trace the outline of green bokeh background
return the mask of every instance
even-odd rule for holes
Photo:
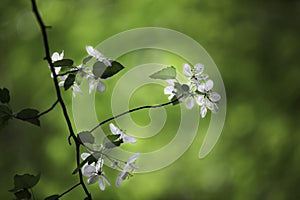
[[[88,44],[97,44],[112,35],[133,28],[151,26],[170,28],[191,36],[209,52],[221,72],[227,92],[228,110],[226,122],[221,138],[212,153],[203,160],[198,160],[198,153],[208,121],[204,119],[203,128],[189,149],[177,162],[162,170],[147,174],[137,175],[117,189],[113,182],[118,173],[108,169],[107,174],[111,177],[113,186],[103,192],[95,185],[89,186],[95,199],[154,199],[158,200],[173,199],[228,199],[245,200],[260,199],[277,200],[300,199],[300,149],[298,144],[300,140],[299,110],[300,94],[300,68],[298,59],[300,51],[299,38],[300,33],[299,24],[300,2],[295,0],[285,1],[281,0],[251,1],[229,0],[225,1],[207,0],[170,1],[136,0],[108,0],[96,1],[45,0],[37,2],[46,24],[53,27],[48,33],[52,52],[64,50],[66,57],[73,57],[78,64],[85,55],[84,47]],[[13,176],[17,173],[42,173],[40,182],[33,190],[38,200],[50,194],[61,193],[78,180],[70,174],[74,167],[74,148],[67,145],[67,129],[59,107],[42,119],[42,128],[37,128],[29,124],[14,120],[0,132],[0,199],[13,199],[13,195],[7,191],[13,187]],[[31,12],[30,0],[15,1],[1,0],[0,5],[0,60],[0,87],[8,87],[11,92],[11,105],[15,111],[28,107],[32,107],[42,110],[49,107],[55,100],[55,94],[47,65],[42,59],[44,55],[41,37],[37,23]],[[146,86],[135,93],[131,102],[131,106],[143,105],[165,101],[166,97],[161,92],[163,87],[153,86]],[[161,133],[152,145],[138,146],[139,150],[146,151],[161,146],[173,136]],[[105,95],[96,97],[103,102],[100,119],[110,116],[110,111],[102,109],[110,106],[110,92]],[[148,111],[133,115],[137,123],[144,124],[149,123]],[[62,199],[83,199],[83,192],[78,188]],[[167,108],[169,121],[178,117],[177,108]],[[143,95],[152,91],[162,95],[148,99]],[[71,110],[71,95],[67,92],[64,96]],[[170,123],[166,132],[173,132]],[[107,84],[113,88],[114,79]],[[127,147],[133,151],[135,147]]]

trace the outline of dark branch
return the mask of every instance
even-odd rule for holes
[[[76,161],[78,168],[80,165],[80,152],[79,146],[80,148],[80,143],[77,138],[73,130],[73,129],[70,118],[68,114],[67,109],[62,97],[59,86],[58,82],[57,75],[54,68],[52,60],[51,61],[50,51],[47,34],[46,29],[50,27],[45,25],[41,17],[37,7],[36,2],[35,0],[31,0],[33,13],[35,15],[41,30],[43,40],[45,55],[45,59],[48,63],[50,67],[51,72],[53,76],[53,79],[56,92],[57,98],[61,106],[63,113],[65,119],[69,130],[70,137],[74,140],[76,147]],[[79,175],[80,183],[86,194],[88,199],[92,199],[90,194],[83,180],[82,173],[80,169],[79,171]]]
[[[15,118],[21,120],[27,120],[36,119],[48,113],[54,109],[55,107],[59,102],[57,99],[52,106],[48,109],[43,112],[42,112],[34,117],[28,118],[21,118],[16,115],[11,115]]]
[[[81,183],[77,183],[77,184],[73,186],[61,194],[60,193],[59,198],[70,192],[78,186],[82,184]]]
[[[38,114],[36,118],[38,118],[48,113],[54,109],[55,107],[59,102],[59,100],[56,100],[55,102],[50,108],[39,114]]]
[[[92,129],[89,131],[91,132],[95,131],[97,128],[106,123],[110,121],[118,118],[129,113],[130,113],[140,110],[145,109],[156,108],[163,107],[168,105],[173,104],[177,102],[180,102],[180,99],[184,96],[181,96],[169,102],[164,103],[162,104],[152,105],[148,105],[135,108],[129,110],[112,117],[109,118],[101,122]]]

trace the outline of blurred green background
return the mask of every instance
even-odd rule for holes
[[[64,50],[66,57],[73,57],[78,64],[85,55],[84,47],[89,44],[95,45],[112,35],[133,28],[151,26],[170,28],[188,35],[196,40],[210,53],[221,73],[226,87],[228,106],[226,123],[220,139],[212,153],[203,160],[198,160],[198,152],[205,130],[201,131],[190,148],[177,162],[162,170],[147,174],[137,175],[117,190],[113,182],[118,173],[108,169],[113,186],[102,192],[97,185],[89,186],[95,199],[154,199],[158,200],[173,199],[228,199],[245,200],[260,199],[277,200],[300,199],[300,149],[299,145],[300,137],[299,113],[300,105],[300,68],[298,59],[300,51],[299,39],[300,31],[299,24],[300,2],[295,0],[252,1],[234,0],[221,1],[213,0],[163,1],[143,0],[104,0],[96,1],[44,0],[38,2],[44,21],[53,28],[48,32],[52,52]],[[25,173],[42,174],[40,182],[33,190],[38,200],[50,194],[61,193],[77,182],[77,178],[70,175],[74,167],[74,148],[67,145],[67,129],[59,108],[52,112],[42,118],[42,128],[37,128],[29,124],[14,120],[0,132],[0,199],[13,199],[13,195],[7,191],[13,187],[13,175]],[[37,23],[31,12],[30,0],[15,1],[1,0],[0,5],[0,60],[0,87],[8,87],[11,92],[11,104],[15,111],[28,107],[33,107],[43,111],[55,101],[55,94],[47,65],[42,59],[44,55],[41,37]],[[142,105],[150,103],[164,102],[166,98],[162,93],[162,87],[148,86],[136,92],[132,106]],[[83,192],[78,188],[62,199],[83,199]],[[149,123],[147,110],[134,117],[138,123]],[[162,95],[151,99],[142,98],[142,94],[154,90]],[[162,136],[153,145],[161,146],[173,136]],[[166,108],[171,114],[171,119],[177,117],[176,108]],[[109,106],[110,94],[102,98],[103,104]],[[71,110],[71,96],[68,92],[65,96],[68,105]],[[111,114],[106,110],[99,118],[104,119]],[[203,129],[207,128],[208,120],[204,120]]]

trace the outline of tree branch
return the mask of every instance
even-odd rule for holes
[[[82,184],[80,182],[76,184],[61,194],[60,193],[59,198],[70,192],[78,186]]]
[[[48,63],[50,67],[51,72],[53,76],[54,85],[57,97],[58,100],[61,106],[63,113],[65,119],[68,127],[69,133],[69,142],[71,145],[70,140],[71,137],[74,141],[76,146],[76,159],[77,167],[81,166],[80,165],[80,143],[77,138],[73,130],[73,129],[70,118],[68,114],[67,109],[62,97],[59,86],[58,82],[57,75],[54,68],[52,60],[51,61],[50,51],[47,34],[46,29],[49,27],[45,25],[41,17],[37,7],[36,2],[35,0],[31,0],[33,13],[35,15],[41,30],[43,40],[45,55],[45,59]],[[81,170],[79,170],[79,176],[80,182],[86,194],[88,199],[92,199],[91,195],[88,190],[84,183]]]
[[[53,105],[48,109],[41,113],[36,116],[36,118],[38,118],[48,113],[54,109],[55,107],[59,102],[58,98]]]
[[[147,105],[135,108],[129,110],[112,117],[109,118],[103,121],[98,124],[92,129],[89,131],[91,132],[95,131],[97,128],[106,123],[113,120],[118,118],[129,113],[130,113],[140,110],[154,108],[164,107],[165,106],[176,103],[176,102],[180,102],[180,99],[184,96],[179,96],[179,97],[173,100],[162,104],[152,105]]]

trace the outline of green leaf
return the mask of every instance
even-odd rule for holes
[[[118,62],[114,61],[110,64],[112,64],[112,66],[108,66],[100,77],[103,79],[105,79],[111,77],[116,74],[123,69],[124,69],[124,66]]]
[[[64,59],[56,61],[53,63],[54,68],[55,67],[69,67],[73,66],[74,61],[71,59]]]
[[[21,190],[17,192],[14,193],[14,194],[17,198],[19,200],[26,199],[30,199],[31,197],[31,193],[26,189],[22,189],[24,190]]]
[[[168,67],[167,67],[159,71],[154,73],[155,74],[150,75],[150,78],[155,79],[167,80],[168,79],[176,79],[176,69],[172,66]]]
[[[4,105],[0,105],[0,117],[7,116],[12,117],[12,111],[8,106]]]
[[[58,200],[60,196],[61,195],[56,194],[54,195],[52,195],[45,198],[44,200]]]
[[[92,71],[95,76],[96,77],[98,78],[102,76],[107,67],[105,64],[99,61],[95,62],[93,66],[93,70]]]
[[[88,131],[85,131],[78,133],[78,137],[84,145],[84,143],[94,144],[95,139],[93,135]]]
[[[112,142],[118,140],[120,136],[120,134],[116,134],[118,135],[108,135],[107,138]]]
[[[64,83],[64,87],[65,91],[69,89],[74,83],[76,77],[77,76],[73,74],[69,74]]]
[[[8,120],[12,118],[12,113],[11,109],[8,106],[4,105],[0,105],[0,128],[1,128],[5,125],[7,124]]]
[[[109,149],[114,148],[120,146],[123,142],[123,141],[121,138],[120,140],[108,142],[106,144],[105,142],[105,146],[104,144],[105,148]]]
[[[26,108],[28,109],[24,109],[17,113],[16,118],[21,120],[26,121],[35,125],[40,126],[40,122],[38,118],[38,115],[39,111],[35,109],[34,109]]]
[[[92,58],[92,56],[89,56],[85,58],[84,57],[83,64],[85,64],[91,60]]]
[[[40,174],[36,175],[36,176],[28,174],[19,175],[17,173],[14,177],[14,188],[8,191],[12,192],[16,192],[22,189],[27,189],[31,188],[36,185],[39,182],[40,178]]]
[[[0,101],[3,103],[9,103],[10,99],[9,90],[6,88],[1,89],[0,87]]]
[[[96,158],[95,154],[91,154],[91,155],[87,157],[84,161],[82,161],[78,167],[72,172],[72,175],[76,174],[86,163],[90,164],[94,162],[97,162],[97,158]]]

